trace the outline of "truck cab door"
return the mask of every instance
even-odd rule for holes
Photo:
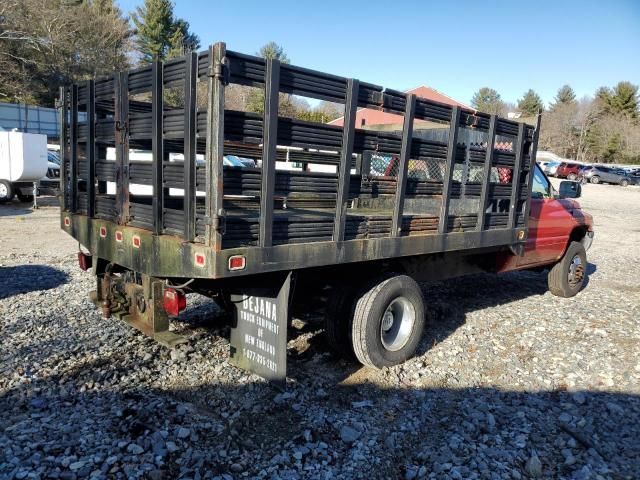
[[[524,255],[517,260],[517,266],[531,266],[552,263],[561,258],[567,243],[568,235],[575,221],[572,214],[573,206],[571,200],[557,198],[553,189],[548,179],[536,165],[534,172],[530,213],[528,225],[529,231]]]

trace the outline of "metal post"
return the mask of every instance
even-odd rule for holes
[[[77,194],[78,190],[77,179],[77,163],[78,141],[78,88],[77,84],[73,84],[71,88],[71,95],[70,144],[70,160],[69,164],[70,168],[70,201],[71,199],[70,211],[75,213],[77,210]]]
[[[129,151],[128,126],[128,109],[129,105],[128,92],[128,72],[121,72],[120,74],[116,74],[114,79],[115,87],[115,132],[116,146],[115,150],[116,156],[116,210],[118,214],[118,223],[124,225],[128,222],[129,216]]]
[[[191,242],[195,239],[195,231],[196,189],[195,185],[196,167],[196,96],[197,68],[198,58],[197,53],[193,52],[185,57],[184,103],[184,203],[184,237],[186,241]]]
[[[336,202],[336,209],[333,236],[333,241],[340,242],[344,240],[347,204],[349,196],[349,190],[351,167],[355,134],[355,124],[357,107],[359,84],[359,80],[349,79],[347,83],[347,89],[341,154],[338,170],[338,186]]]
[[[452,109],[449,134],[446,165],[443,182],[442,204],[438,227],[438,233],[443,234],[448,230],[448,216],[451,192],[451,188],[453,173],[455,165],[457,150],[457,141],[461,111],[459,106],[454,106]]]
[[[416,94],[409,94],[406,99],[406,103],[403,127],[401,150],[399,159],[393,215],[392,218],[391,237],[395,237],[400,236],[402,224],[408,167],[409,158],[411,154],[411,149],[416,100]]]
[[[517,209],[520,188],[521,170],[524,153],[525,129],[525,123],[519,123],[518,134],[516,144],[514,167],[511,182],[512,184],[510,200],[510,206],[508,222],[508,228],[510,229],[515,228],[516,223]]]
[[[372,152],[367,150],[362,152],[361,164],[360,173],[362,177],[370,175],[371,165],[371,159],[373,154]]]
[[[279,94],[280,72],[280,62],[275,59],[267,59],[265,74],[265,96],[264,109],[263,132],[262,173],[259,242],[260,247],[272,247],[274,197],[276,166]]]
[[[542,116],[540,112],[537,117],[536,127],[533,135],[532,144],[529,150],[530,154],[530,164],[528,176],[528,187],[527,191],[529,196],[526,201],[525,207],[524,218],[525,226],[527,225],[528,219],[530,213],[531,203],[531,195],[533,179],[536,166],[536,158],[539,135],[541,123],[541,118]]]
[[[224,116],[225,88],[223,70],[225,66],[226,47],[225,43],[217,43],[209,48],[208,108],[207,113],[206,175],[206,214],[208,219],[206,231],[206,243],[219,252],[222,248],[222,236],[219,221],[223,216],[223,167],[224,145]]]
[[[471,146],[470,142],[464,143],[465,149],[465,159],[463,167],[461,176],[460,197],[462,200],[466,195],[466,191],[468,180],[470,164],[470,146]]]
[[[87,120],[88,134],[86,148],[87,154],[88,170],[86,182],[87,182],[87,214],[89,218],[93,218],[95,214],[95,182],[96,177],[95,173],[96,153],[95,130],[95,81],[90,79],[87,83]]]
[[[68,200],[67,175],[67,133],[67,88],[63,86],[59,90],[60,100],[59,123],[60,154],[61,172],[60,178],[62,193],[61,201],[62,203],[61,207],[63,211],[68,210]]]
[[[164,195],[163,168],[164,164],[163,125],[163,64],[155,61],[152,65],[152,181],[153,187],[152,210],[154,232],[157,236],[163,233]]]
[[[485,228],[486,215],[491,179],[491,172],[493,160],[497,121],[497,115],[493,114],[490,118],[487,146],[485,156],[485,160],[483,170],[483,181],[479,205],[479,212],[476,227],[476,231],[481,231]]]

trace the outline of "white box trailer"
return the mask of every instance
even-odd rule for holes
[[[33,182],[38,182],[47,175],[47,171],[49,167],[46,135],[8,131],[0,131],[0,202],[11,200],[16,193],[22,199],[27,200],[33,193]]]

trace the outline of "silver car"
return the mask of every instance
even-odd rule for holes
[[[585,182],[595,183],[593,184],[602,183],[618,184],[625,187],[627,186],[636,184],[636,180],[621,169],[596,165],[586,169],[582,172]]]

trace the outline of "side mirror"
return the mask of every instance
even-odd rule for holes
[[[581,194],[582,185],[578,182],[570,181],[561,181],[559,188],[559,194],[561,198],[580,198]]]

